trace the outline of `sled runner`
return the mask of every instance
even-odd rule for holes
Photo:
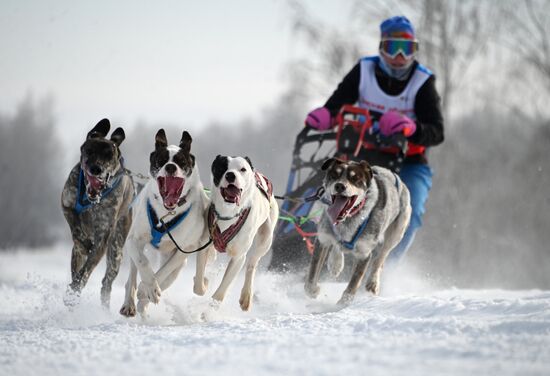
[[[321,199],[322,193],[321,189],[324,175],[320,167],[326,159],[333,156],[346,160],[359,160],[366,159],[371,164],[384,166],[398,173],[402,166],[408,146],[404,135],[395,135],[387,138],[380,134],[367,109],[347,105],[342,107],[336,119],[337,125],[335,129],[319,132],[307,126],[297,135],[293,151],[291,166],[283,202],[280,206],[280,214],[272,246],[272,258],[268,270],[282,272],[304,270],[308,264],[315,245],[316,229],[316,221],[320,217],[322,209],[312,210],[316,201]],[[387,150],[383,158],[372,158],[367,151],[374,149],[383,148]]]

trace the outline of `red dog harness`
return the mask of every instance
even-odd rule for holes
[[[258,172],[255,172],[256,185],[268,201],[270,201],[270,197],[272,196],[273,189],[271,181],[268,179],[263,175]]]
[[[245,222],[250,212],[250,207],[241,211],[236,222],[232,224],[229,228],[222,232],[217,224],[218,218],[214,205],[210,205],[208,216],[208,225],[213,243],[216,250],[221,253],[225,253],[227,245],[235,236],[238,233]],[[272,184],[265,176],[255,171],[256,186],[268,201],[269,201],[273,191]]]
[[[210,230],[210,234],[215,248],[218,252],[224,253],[226,249],[227,245],[234,237],[242,227],[248,216],[251,208],[247,208],[241,211],[237,220],[237,221],[224,231],[222,233],[217,223],[217,215],[213,204],[209,207],[208,220],[208,225]]]

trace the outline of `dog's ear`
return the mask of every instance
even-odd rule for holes
[[[214,185],[217,187],[228,168],[228,158],[224,156],[219,155],[218,154],[212,164],[211,169]]]
[[[112,134],[110,139],[117,145],[117,147],[121,145],[121,144],[125,139],[125,134],[124,130],[120,127],[118,127]]]
[[[155,137],[155,149],[164,148],[168,146],[166,135],[164,129],[159,129]]]
[[[218,154],[212,163],[211,168],[211,172],[214,173],[215,169],[221,164],[223,164],[223,161],[226,160],[226,157],[224,157]]]
[[[321,170],[325,171],[326,170],[331,167],[333,163],[338,159],[335,158],[330,158],[326,160],[321,167]]]
[[[110,129],[110,122],[107,118],[100,120],[96,125],[87,135],[87,139],[94,138],[102,137],[102,138],[106,137]]]
[[[367,179],[367,181],[369,181],[371,180],[373,176],[373,172],[371,167],[369,163],[367,161],[363,160],[360,163],[366,175]]]
[[[181,138],[179,146],[181,148],[185,155],[189,155],[191,147],[192,139],[190,135],[187,131],[184,131]]]
[[[243,158],[247,161],[250,166],[253,171],[254,169],[254,168],[250,159],[248,156],[246,156]]]

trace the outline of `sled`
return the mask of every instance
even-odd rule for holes
[[[293,150],[291,166],[284,196],[280,197],[283,201],[280,207],[280,216],[275,230],[272,248],[272,256],[268,269],[277,272],[284,272],[305,270],[313,253],[316,239],[316,225],[322,212],[322,206],[314,204],[321,200],[324,172],[320,169],[326,159],[334,156],[346,160],[356,160],[367,159],[372,165],[381,165],[399,173],[407,151],[407,139],[402,135],[386,137],[380,134],[367,109],[347,105],[342,107],[336,119],[337,128],[326,131],[318,131],[306,126],[297,134]],[[373,148],[386,148],[393,153],[388,153],[389,158],[382,160],[373,160],[365,157],[364,152]]]

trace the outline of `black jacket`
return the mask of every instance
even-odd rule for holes
[[[431,75],[427,80],[420,88],[415,98],[414,109],[417,118],[416,121],[417,131],[408,139],[413,143],[427,147],[437,145],[443,142],[444,138],[444,134],[443,117],[441,109],[441,100],[435,85],[435,76]],[[343,105],[348,104],[354,104],[359,100],[360,68],[359,62],[345,77],[331,96],[324,105],[330,112],[332,116],[336,116]],[[377,83],[384,92],[390,95],[397,95],[403,91],[412,77],[412,73],[407,80],[400,81],[389,76],[377,65],[375,71]],[[406,162],[417,163],[427,163],[425,154],[407,157]],[[417,68],[418,62],[415,61],[413,70]]]

